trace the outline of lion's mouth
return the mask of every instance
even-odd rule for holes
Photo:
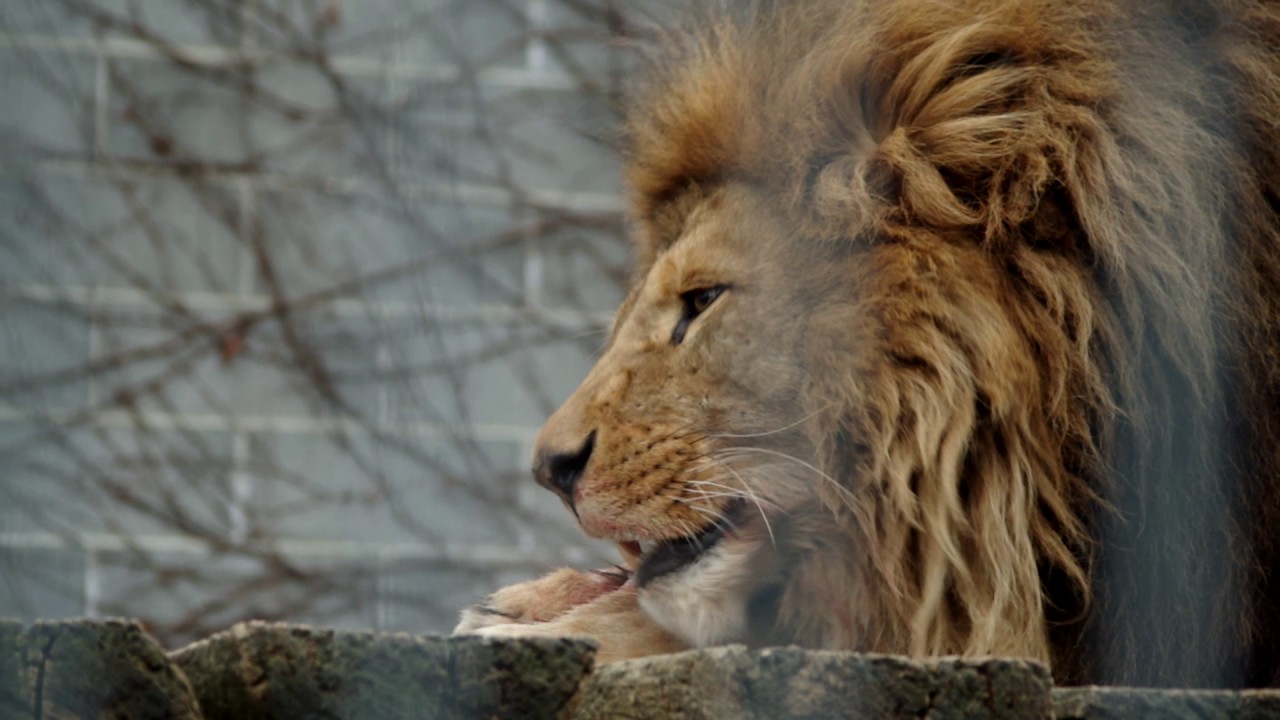
[[[744,504],[742,500],[734,500],[725,509],[719,518],[695,534],[684,537],[655,541],[626,541],[617,543],[632,573],[632,580],[637,587],[643,587],[654,579],[676,572],[694,563],[733,531]]]

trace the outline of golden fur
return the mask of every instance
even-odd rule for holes
[[[539,437],[541,478],[554,486],[553,461],[582,460],[562,492],[588,534],[623,542],[638,567],[633,540],[671,540],[728,521],[734,528],[700,560],[650,582],[615,585],[533,621],[527,608],[558,603],[573,574],[463,621],[462,631],[592,634],[614,658],[725,641],[936,655],[1023,655],[1050,661],[1059,680],[1204,685],[1280,683],[1280,583],[1276,580],[1280,508],[1280,7],[1273,2],[1070,2],[1027,0],[809,2],[723,14],[669,35],[665,57],[636,91],[628,116],[628,175],[638,239],[636,280],[599,364]],[[604,602],[653,640],[616,652],[616,622],[590,623],[592,605]],[[706,287],[724,290],[694,314],[689,298]],[[726,518],[734,498],[748,501],[748,513]]]

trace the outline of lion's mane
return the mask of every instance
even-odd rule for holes
[[[1271,2],[1064,2],[1057,0],[795,2],[723,15],[669,36],[669,52],[638,89],[627,116],[628,168],[642,267],[678,237],[686,215],[715,185],[733,178],[766,190],[793,233],[786,242],[900,249],[893,262],[869,261],[842,281],[852,300],[812,345],[805,401],[822,471],[844,487],[816,489],[839,525],[821,525],[813,545],[840,546],[847,559],[823,572],[849,575],[852,622],[861,631],[856,648],[925,654],[1017,651],[1039,635],[1061,681],[1259,685],[1277,682],[1280,582],[1276,580],[1280,473],[1280,7]],[[828,628],[814,616],[844,611],[797,590],[781,599],[782,636],[821,647]],[[827,277],[797,254],[796,276]]]

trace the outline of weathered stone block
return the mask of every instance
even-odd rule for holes
[[[0,624],[0,717],[50,720],[100,718],[128,718],[132,720],[199,720],[203,719],[186,678],[172,665],[159,645],[134,622],[117,620],[78,620],[62,622],[40,622],[27,629],[16,623]]]
[[[522,639],[514,642],[472,638],[450,638],[445,641],[453,652],[452,669],[456,695],[456,718],[563,718],[577,691],[593,667],[595,647],[585,641],[536,639]]]
[[[1081,687],[1052,690],[1055,720],[1280,720],[1280,690],[1232,691]]]
[[[848,718],[1019,719],[1031,720],[1050,717],[1050,675],[1044,666],[1019,660],[948,660],[917,662],[895,657],[807,651],[791,648],[750,651],[740,647],[729,647],[613,664],[601,668],[583,685],[575,720],[603,720],[607,718],[756,718],[773,720],[787,718]]]
[[[594,662],[594,648],[586,643],[563,640],[528,640],[501,642],[472,638],[441,638],[359,632],[339,632],[298,626],[246,623],[184,648],[171,656],[189,676],[207,720],[264,720],[278,718],[324,717],[339,720],[434,718],[559,718]]]
[[[23,718],[32,716],[30,689],[27,685],[24,671],[26,648],[25,632],[22,624],[14,621],[0,621],[0,717],[9,718]]]
[[[168,655],[134,621],[78,621],[24,624],[0,621],[0,719],[267,720],[302,718],[353,720],[544,718],[557,720],[742,718],[749,719],[927,718],[942,720],[1280,720],[1280,690],[1220,691],[1084,687],[1051,689],[1048,669],[1033,662],[1006,659],[917,661],[898,657],[779,648],[752,651],[736,646],[617,663],[592,670],[595,649],[584,641],[421,637],[371,632],[349,632],[267,623],[244,623]]]

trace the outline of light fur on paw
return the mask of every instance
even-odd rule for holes
[[[598,647],[595,661],[603,663],[688,649],[686,645],[661,628],[640,608],[634,587],[624,586],[625,576],[602,572],[583,572],[562,568],[541,578],[500,589],[480,604],[465,609],[454,634],[493,637],[572,637],[594,640]]]
[[[469,634],[483,628],[501,625],[539,623],[553,620],[570,610],[621,587],[628,577],[621,572],[605,571],[585,572],[562,567],[542,577],[502,588],[478,603],[463,610],[460,621],[453,634]]]

